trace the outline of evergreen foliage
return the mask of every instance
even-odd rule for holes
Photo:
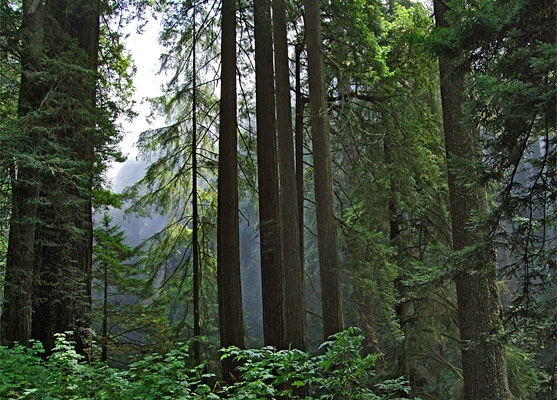
[[[193,185],[192,178],[192,150],[195,149],[198,160],[196,173],[199,183],[197,190],[199,209],[199,239],[202,288],[202,303],[201,322],[204,337],[215,329],[216,309],[210,306],[216,305],[216,255],[215,249],[216,227],[216,171],[217,159],[215,122],[218,114],[217,99],[215,98],[217,65],[215,60],[217,52],[214,46],[217,29],[216,3],[210,2],[197,6],[190,2],[161,4],[159,11],[164,15],[160,40],[168,52],[162,55],[161,70],[168,72],[169,80],[163,96],[152,100],[154,107],[167,118],[168,125],[141,133],[138,144],[142,157],[150,163],[143,178],[132,187],[128,188],[128,192],[134,199],[128,212],[145,216],[155,212],[168,218],[168,222],[164,228],[143,242],[140,262],[146,279],[143,286],[151,301],[163,308],[168,323],[160,337],[174,340],[181,337],[191,337],[193,332],[193,312],[188,306],[193,296],[193,214],[191,198]],[[193,63],[193,46],[197,46],[199,54],[194,68]],[[196,144],[192,142],[193,121],[198,131]],[[194,8],[197,14],[198,27],[192,23]],[[196,98],[192,97],[194,82]],[[197,104],[194,117],[193,101]],[[184,23],[180,30],[175,28]]]
[[[18,46],[14,41],[15,35],[21,23],[22,14],[20,9],[14,9],[12,2],[0,2],[0,19],[2,23],[0,29],[0,128],[2,134],[0,138],[0,269],[2,277],[4,272],[8,244],[9,222],[11,207],[10,201],[11,193],[11,173],[13,173],[12,148],[7,138],[12,137],[17,126],[17,108],[20,78],[20,65],[18,61]]]
[[[487,155],[485,177],[496,184],[493,212],[487,222],[495,233],[494,240],[502,254],[500,268],[510,287],[506,299],[509,303],[507,325],[515,343],[519,343],[528,351],[537,351],[539,346],[550,349],[555,339],[549,332],[555,331],[555,264],[557,243],[555,203],[556,149],[555,140],[556,118],[556,95],[555,58],[557,54],[555,18],[555,5],[550,1],[530,2],[517,1],[509,4],[488,4],[477,11],[477,31],[489,31],[481,40],[484,52],[472,56],[474,63],[474,75],[470,89],[475,101],[470,105],[471,118],[485,131],[484,146]],[[538,360],[546,377],[555,374],[555,364],[548,360],[556,354],[551,350],[551,355],[539,356]],[[550,394],[552,384],[546,380],[543,390]],[[536,340],[533,347],[530,340]]]
[[[92,289],[94,294],[93,298],[94,326],[101,326],[100,333],[100,341],[103,353],[102,357],[103,361],[107,360],[109,349],[120,354],[118,358],[125,359],[127,355],[117,350],[119,342],[126,342],[139,331],[143,331],[152,324],[153,315],[149,315],[142,302],[137,300],[142,298],[139,289],[143,281],[137,274],[136,270],[130,259],[135,255],[136,251],[124,243],[125,238],[124,233],[119,226],[113,225],[112,218],[105,212],[102,216],[102,222],[94,231],[93,280]],[[128,349],[124,353],[134,351]]]
[[[479,384],[467,382],[470,364],[461,353],[475,350],[471,343],[497,347],[496,377],[508,376],[508,388],[515,399],[553,399],[557,380],[555,341],[556,322],[555,261],[557,257],[556,194],[556,47],[555,2],[548,0],[443,0],[436,16],[425,3],[406,0],[285,0],[286,21],[282,21],[282,2],[235,1],[237,68],[228,67],[228,81],[237,78],[237,109],[226,99],[229,114],[237,113],[238,208],[238,226],[243,293],[230,294],[243,302],[248,349],[224,349],[225,377],[218,366],[218,335],[228,327],[217,322],[219,304],[230,300],[217,296],[217,206],[220,92],[221,3],[215,0],[107,0],[86,2],[100,7],[100,26],[93,50],[74,29],[92,9],[81,0],[26,1],[0,0],[0,271],[2,323],[0,357],[0,397],[10,399],[178,399],[261,398],[356,399],[422,398],[475,400]],[[125,160],[117,147],[123,133],[118,118],[133,118],[133,61],[120,30],[136,19],[139,32],[151,18],[161,19],[161,74],[166,80],[161,97],[150,99],[154,114],[166,116],[166,124],[141,133],[138,144],[140,156],[148,165],[142,178],[121,197],[108,190],[107,168],[112,162]],[[276,348],[264,347],[262,305],[261,264],[267,260],[299,256],[305,276],[287,276],[277,265],[275,279],[293,284],[277,289],[265,322],[276,337]],[[338,228],[338,239],[325,246],[331,254],[320,258],[317,210],[324,197],[313,182],[322,178],[314,155],[325,148],[320,162],[330,156],[333,186],[328,233]],[[283,195],[276,223],[283,243],[301,236],[301,247],[291,254],[279,242],[266,246],[259,213]],[[338,333],[321,345],[324,326],[322,306],[332,294],[345,305],[336,322],[359,327]],[[470,326],[461,315],[472,314],[493,322],[491,331],[466,341]],[[308,84],[322,56],[324,101],[319,107]],[[296,155],[279,150],[290,147],[290,135],[274,155],[276,126],[296,132]],[[339,257],[335,287],[320,286],[324,264]],[[269,4],[268,21],[258,26],[268,45],[255,44],[255,10]],[[330,130],[330,151],[309,132],[312,118]],[[284,201],[294,185],[283,185],[295,156],[297,203]],[[256,79],[255,52],[267,50],[267,78]],[[303,332],[304,312],[308,330],[291,349],[283,342],[292,327]],[[316,46],[305,16],[309,4],[322,35]],[[441,90],[447,83],[456,89],[457,106],[442,103]],[[285,209],[302,221],[290,236],[285,229]],[[468,296],[457,296],[457,287],[472,282],[478,290]],[[99,344],[92,349],[81,338],[91,327]],[[295,108],[284,104],[296,95],[295,126],[284,117]],[[486,287],[493,301],[471,308]],[[124,198],[127,218],[140,217],[129,223],[116,219]],[[285,322],[289,306],[294,305],[300,323]],[[264,196],[265,184],[276,184],[273,200]],[[448,62],[458,66],[442,81]],[[198,243],[199,269],[194,261],[194,239]],[[266,146],[261,146],[262,126],[267,126]],[[292,301],[292,296],[305,296],[305,306]],[[130,245],[145,232],[139,249]],[[37,14],[23,12],[40,3]],[[274,93],[282,93],[279,112]],[[57,333],[70,328],[79,334]]]

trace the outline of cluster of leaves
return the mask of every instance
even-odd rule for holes
[[[330,337],[331,340],[325,342],[319,347],[323,354],[312,356],[299,350],[279,350],[269,347],[253,350],[241,350],[237,348],[226,349],[223,357],[233,356],[242,363],[239,369],[242,373],[242,379],[233,386],[225,388],[225,392],[232,392],[235,399],[279,398],[292,399],[394,399],[396,393],[410,393],[410,388],[405,380],[401,378],[377,382],[375,378],[375,364],[380,354],[370,354],[362,356],[362,342],[365,338],[357,328],[350,328]],[[306,387],[312,396],[299,395],[299,388]]]
[[[209,387],[199,382],[203,377],[201,367],[191,369],[186,366],[188,346],[181,346],[162,356],[153,354],[133,364],[126,370],[119,370],[102,363],[85,361],[82,355],[75,353],[75,343],[66,339],[66,335],[59,334],[52,354],[45,361],[40,357],[44,350],[40,342],[34,342],[30,348],[17,345],[10,348],[2,347],[0,354],[0,397],[8,399],[113,399],[117,400],[132,399],[164,399],[219,398],[215,396],[204,396],[203,393],[211,393]]]
[[[224,398],[247,399],[274,398],[297,399],[296,388],[306,387],[311,394],[304,399],[397,399],[395,393],[408,393],[410,389],[403,379],[374,382],[374,366],[377,355],[360,356],[362,337],[356,329],[350,329],[334,336],[320,347],[325,353],[312,357],[300,351],[265,348],[258,350],[242,350],[234,348],[225,349],[223,357],[235,357],[241,364],[241,379],[231,386],[220,386],[213,373],[208,373],[209,365],[189,366],[187,345],[182,345],[164,355],[152,354],[133,364],[126,370],[119,370],[102,363],[87,361],[75,352],[74,345],[64,334],[59,334],[53,353],[45,361],[41,356],[43,349],[39,342],[33,342],[31,347],[16,346],[0,348],[0,397],[8,399],[157,399],[217,399]]]

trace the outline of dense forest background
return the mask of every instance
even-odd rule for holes
[[[553,399],[557,394],[556,303],[556,44],[555,1],[546,0],[434,0],[431,4],[406,0],[159,0],[0,0],[0,258],[1,298],[0,397],[12,399],[314,398],[331,399]],[[140,31],[156,20],[160,25],[160,75],[164,80],[161,96],[149,99],[153,117],[162,116],[165,122],[139,134],[139,158],[125,160],[118,145],[125,133],[121,121],[134,119],[134,61],[126,45],[125,29],[133,24]],[[114,180],[106,177],[111,164],[124,162]]]

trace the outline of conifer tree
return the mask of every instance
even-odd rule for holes
[[[216,279],[214,253],[217,197],[216,188],[216,151],[217,133],[215,127],[218,107],[215,95],[218,65],[217,50],[214,44],[218,43],[217,12],[216,2],[200,3],[180,2],[164,8],[160,41],[165,48],[161,68],[170,74],[164,94],[153,100],[153,106],[167,117],[167,125],[140,133],[139,142],[141,155],[151,160],[143,178],[127,190],[131,193],[141,192],[127,211],[145,215],[156,213],[165,220],[163,227],[142,242],[144,251],[140,263],[149,277],[145,284],[145,291],[152,293],[152,301],[166,310],[162,318],[165,325],[160,331],[160,342],[165,345],[179,337],[186,339],[208,330],[216,317],[216,312],[206,304],[216,304],[213,298],[217,293],[210,290],[214,285],[203,285]],[[194,229],[194,214],[197,214],[197,229]],[[178,25],[183,27],[179,30],[174,29]],[[207,290],[200,291],[202,284]],[[194,179],[198,186],[194,190]]]
[[[33,267],[38,193],[37,182],[38,171],[29,163],[23,163],[16,159],[16,164],[12,166],[12,205],[4,291],[5,301],[2,314],[2,342],[16,341],[26,344],[31,337],[32,300],[35,272]],[[21,132],[28,132],[19,136],[20,149],[29,154],[37,143],[39,133],[33,128],[34,124],[32,111],[38,109],[47,89],[44,85],[37,85],[36,77],[42,71],[42,42],[41,33],[44,23],[45,6],[41,3],[34,8],[29,0],[23,3],[23,19],[21,28],[23,33],[21,66],[22,74],[19,95],[18,113]]]
[[[324,84],[323,64],[321,52],[321,29],[320,8],[318,0],[304,0],[308,65],[313,152],[318,244],[319,250],[319,261],[323,315],[323,326],[325,338],[344,330],[344,320],[342,302],[338,247],[337,238],[337,229],[334,214],[334,205],[332,179],[332,166],[326,96]]]
[[[17,152],[13,146],[16,142],[9,139],[15,137],[17,123],[20,68],[19,56],[21,47],[15,45],[22,16],[20,10],[14,10],[7,2],[0,2],[0,19],[2,23],[0,27],[0,132],[3,132],[0,136],[0,270],[5,271],[8,243],[11,208],[11,175],[14,171],[13,167],[14,157]]]
[[[300,227],[298,221],[298,196],[296,184],[296,178],[290,96],[289,67],[286,25],[286,10],[284,0],[274,0],[272,4],[273,16],[274,48],[277,127],[277,146],[280,176],[280,200],[283,252],[283,284],[285,293],[286,331],[285,344],[301,350],[305,350],[305,313],[304,274],[300,254]]]
[[[525,350],[537,354],[536,361],[542,373],[552,377],[544,382],[537,392],[538,397],[553,393],[556,379],[554,363],[545,349],[554,341],[551,332],[555,332],[555,281],[553,272],[557,253],[555,226],[555,187],[557,147],[555,141],[557,102],[555,63],[557,51],[557,39],[554,1],[544,0],[535,2],[513,1],[482,2],[474,10],[474,18],[461,19],[463,27],[456,36],[469,52],[472,66],[468,89],[471,94],[468,104],[469,120],[482,130],[484,179],[494,183],[494,201],[490,205],[490,216],[480,222],[490,227],[498,254],[498,270],[505,279],[503,288],[508,287],[509,291],[503,294],[505,325],[508,337],[514,338],[507,348],[509,388],[515,397],[520,393],[520,380],[514,375],[517,352]],[[520,343],[521,350],[515,348]]]
[[[254,2],[255,36],[256,101],[257,137],[257,152],[260,228],[261,266],[263,309],[264,344],[280,348],[284,347],[285,321],[284,296],[282,262],[282,249],[279,196],[279,184],[275,122],[275,105],[271,17],[270,2],[266,0]]]
[[[36,232],[34,267],[37,272],[37,304],[34,308],[33,325],[32,329],[34,337],[41,339],[48,349],[54,347],[54,333],[74,330],[77,350],[82,352],[91,346],[91,313],[92,245],[91,197],[94,154],[94,118],[96,95],[96,72],[98,61],[100,6],[97,0],[85,0],[71,3],[62,0],[47,3],[45,15],[45,53],[52,57],[55,77],[62,71],[56,71],[58,61],[69,63],[74,62],[83,69],[60,79],[59,99],[68,103],[61,104],[55,112],[61,122],[65,113],[65,124],[50,127],[51,140],[59,145],[58,152],[68,152],[66,163],[57,165],[55,176],[47,173],[40,174],[43,187],[39,192],[40,201],[45,205],[38,208],[38,216],[41,221]],[[73,172],[69,179],[65,177],[69,171]],[[76,103],[83,106],[75,107]]]
[[[508,386],[505,347],[500,338],[503,328],[501,320],[501,306],[497,282],[496,259],[488,229],[471,225],[471,218],[476,214],[484,215],[488,212],[487,192],[477,173],[477,164],[481,159],[479,147],[479,133],[474,127],[467,124],[464,109],[466,102],[466,80],[470,74],[470,61],[463,49],[454,49],[452,54],[443,53],[439,54],[440,81],[447,160],[453,247],[462,259],[455,278],[456,284],[464,382],[464,397],[469,400],[490,399],[511,399]],[[439,28],[450,29],[448,13],[452,11],[449,7],[456,7],[456,2],[447,3],[437,0],[434,1],[436,23]]]
[[[102,294],[100,299],[101,305],[99,306],[101,325],[99,341],[101,345],[101,361],[108,361],[108,348],[115,344],[113,336],[117,334],[112,330],[112,326],[124,325],[128,329],[133,318],[123,312],[126,306],[114,299],[131,294],[132,288],[140,282],[133,278],[134,272],[133,266],[123,264],[134,255],[135,251],[124,243],[125,238],[123,230],[118,226],[113,224],[113,218],[105,211],[100,226],[94,229],[93,288]]]
[[[201,346],[200,339],[201,335],[200,314],[201,278],[201,272],[199,256],[199,240],[198,236],[199,228],[198,197],[197,189],[198,171],[197,143],[198,139],[197,130],[197,67],[196,63],[197,59],[196,54],[197,48],[196,11],[194,6],[193,13],[192,74],[192,142],[191,147],[192,169],[192,253],[193,279],[193,326],[194,342],[193,347],[194,359],[196,363],[201,363]]]
[[[296,181],[298,220],[298,224],[300,268],[304,273],[305,265],[304,224],[304,133],[304,109],[308,99],[303,97],[301,90],[301,55],[304,44],[301,42],[296,45],[295,54],[295,90],[296,94],[295,99],[295,153],[296,175]]]
[[[236,114],[237,106],[236,83],[236,0],[224,0],[222,6],[221,81],[219,153],[218,194],[217,266],[220,344],[223,347],[236,346],[240,348],[244,348],[244,328],[240,271],[239,234],[237,134],[237,118]],[[233,375],[234,365],[233,361],[226,357],[223,361],[223,375],[225,380],[230,381]]]
[[[91,191],[95,143],[93,138],[96,91],[96,75],[99,39],[99,5],[97,1],[68,2],[60,0],[46,3],[24,1],[24,55],[20,93],[19,118],[23,134],[21,138],[27,160],[34,160],[32,169],[24,163],[13,165],[16,169],[12,204],[13,213],[6,287],[11,293],[6,293],[10,311],[3,314],[4,324],[7,328],[5,339],[26,341],[30,335],[43,341],[49,351],[53,347],[54,333],[74,329],[78,352],[90,346],[91,310],[91,256],[92,248]],[[34,303],[29,300],[33,294]]]

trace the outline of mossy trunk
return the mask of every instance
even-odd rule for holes
[[[475,214],[484,214],[488,211],[486,190],[480,183],[474,167],[476,163],[481,162],[481,153],[479,147],[479,132],[465,123],[466,117],[463,112],[463,107],[466,101],[466,88],[465,83],[469,70],[469,64],[464,53],[451,55],[440,54],[439,61],[446,152],[448,163],[448,175],[450,210],[452,228],[453,250],[464,251],[456,278],[459,325],[460,330],[465,398],[469,400],[502,400],[511,398],[508,386],[506,366],[505,348],[500,336],[503,329],[500,317],[501,307],[497,283],[495,252],[484,232],[471,226],[471,217]],[[446,18],[447,6],[443,1],[434,0],[436,22],[439,27],[448,28],[449,24]]]
[[[44,54],[49,63],[44,67],[53,86],[41,105],[47,111],[40,122],[46,133],[42,137],[43,142],[39,144],[50,160],[48,169],[43,169],[40,175],[41,189],[39,193],[38,224],[34,243],[35,295],[33,310],[32,336],[43,341],[48,353],[54,344],[54,334],[70,330],[74,332],[77,352],[88,354],[91,344],[92,223],[91,198],[94,166],[94,146],[96,87],[96,73],[98,58],[100,3],[96,0],[65,1],[57,0],[45,2],[44,25]],[[80,68],[62,68],[66,63]]]

